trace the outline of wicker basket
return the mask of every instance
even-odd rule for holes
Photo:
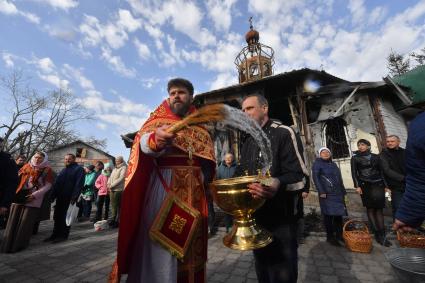
[[[372,239],[367,226],[364,222],[356,220],[349,220],[344,224],[343,229],[343,237],[346,246],[350,251],[364,253],[370,253],[372,249]]]
[[[420,231],[410,232],[403,232],[397,231],[397,238],[401,247],[416,248],[424,248],[425,250],[425,233],[419,232]]]

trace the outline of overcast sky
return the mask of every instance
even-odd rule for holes
[[[425,0],[369,0],[334,1],[252,0],[248,1],[226,0],[189,1],[183,0],[162,1],[150,0],[91,0],[87,1],[67,0],[0,0],[0,75],[5,75],[16,69],[23,70],[25,76],[30,77],[31,86],[43,92],[61,87],[70,89],[94,115],[95,120],[77,128],[83,136],[92,135],[109,140],[107,150],[112,154],[129,155],[118,135],[137,130],[149,114],[166,96],[166,83],[169,78],[179,76],[190,79],[194,84],[196,93],[227,86],[238,83],[234,58],[245,45],[244,36],[249,28],[248,17],[253,16],[254,28],[260,32],[260,41],[275,49],[275,74],[301,68],[323,69],[333,75],[352,81],[376,81],[387,75],[386,58],[391,49],[403,54],[418,50],[425,46]]]

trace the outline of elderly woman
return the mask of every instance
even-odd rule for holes
[[[391,246],[390,242],[386,240],[383,211],[385,204],[385,193],[386,185],[381,166],[380,160],[378,155],[371,153],[370,149],[371,145],[369,141],[361,138],[357,143],[358,150],[351,159],[351,165],[352,177],[356,192],[360,194],[363,205],[367,210],[367,214],[370,226],[375,233],[376,241],[380,244],[387,247]]]
[[[332,160],[330,150],[323,146],[319,151],[319,157],[315,161],[312,168],[313,181],[318,191],[321,210],[323,217],[327,235],[327,241],[334,246],[340,246],[338,240],[342,242],[342,216],[347,215],[344,199],[346,192],[342,179],[340,170]]]
[[[122,156],[117,156],[115,161],[116,165],[112,171],[107,183],[107,186],[110,197],[112,209],[112,218],[108,225],[114,228],[118,228],[119,220],[119,213],[121,205],[121,196],[124,190],[125,177],[127,166]]]
[[[25,249],[29,244],[30,238],[33,233],[33,230],[39,218],[40,210],[45,194],[50,190],[53,182],[53,175],[52,170],[49,166],[48,157],[46,153],[42,152],[36,152],[29,163],[25,164],[18,172],[20,180],[16,192],[15,200],[11,207],[10,215],[4,235],[1,248],[1,252],[14,252]]]

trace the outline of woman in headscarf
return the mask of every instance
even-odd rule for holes
[[[10,215],[4,235],[1,248],[1,252],[14,252],[25,249],[29,244],[30,238],[33,233],[34,227],[39,219],[40,209],[45,195],[51,188],[53,181],[53,174],[48,161],[48,157],[46,153],[39,151],[34,154],[29,162],[20,169],[18,174],[20,179],[18,186],[16,190],[15,200],[11,207]]]
[[[340,170],[332,160],[330,149],[323,147],[318,150],[319,157],[315,161],[312,168],[313,181],[318,191],[321,210],[327,235],[327,241],[334,246],[341,246],[338,241],[343,241],[342,236],[342,216],[347,216],[344,198],[346,191],[343,182]]]
[[[375,234],[376,241],[380,244],[387,247],[391,246],[390,242],[386,240],[385,233],[383,210],[385,206],[385,191],[386,185],[381,166],[379,156],[370,152],[371,145],[369,141],[361,138],[357,143],[358,150],[351,159],[351,169],[353,182],[357,193],[360,194],[363,205],[367,210],[367,214],[370,225]]]

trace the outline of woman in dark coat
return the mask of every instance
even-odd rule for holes
[[[344,199],[346,192],[342,179],[341,173],[338,167],[331,159],[331,153],[329,149],[323,146],[319,151],[319,156],[314,163],[312,168],[313,180],[319,194],[319,200],[322,214],[324,218],[324,223],[327,235],[327,240],[331,245],[340,246],[338,240],[342,241],[342,216],[347,215]]]
[[[387,247],[392,245],[390,242],[386,240],[383,212],[383,208],[385,207],[385,193],[386,185],[381,166],[379,156],[370,152],[370,147],[371,145],[369,141],[364,139],[361,139],[357,142],[358,150],[351,159],[351,168],[353,181],[356,192],[360,194],[363,205],[367,210],[367,214],[370,225],[375,234],[376,241],[380,244]]]

